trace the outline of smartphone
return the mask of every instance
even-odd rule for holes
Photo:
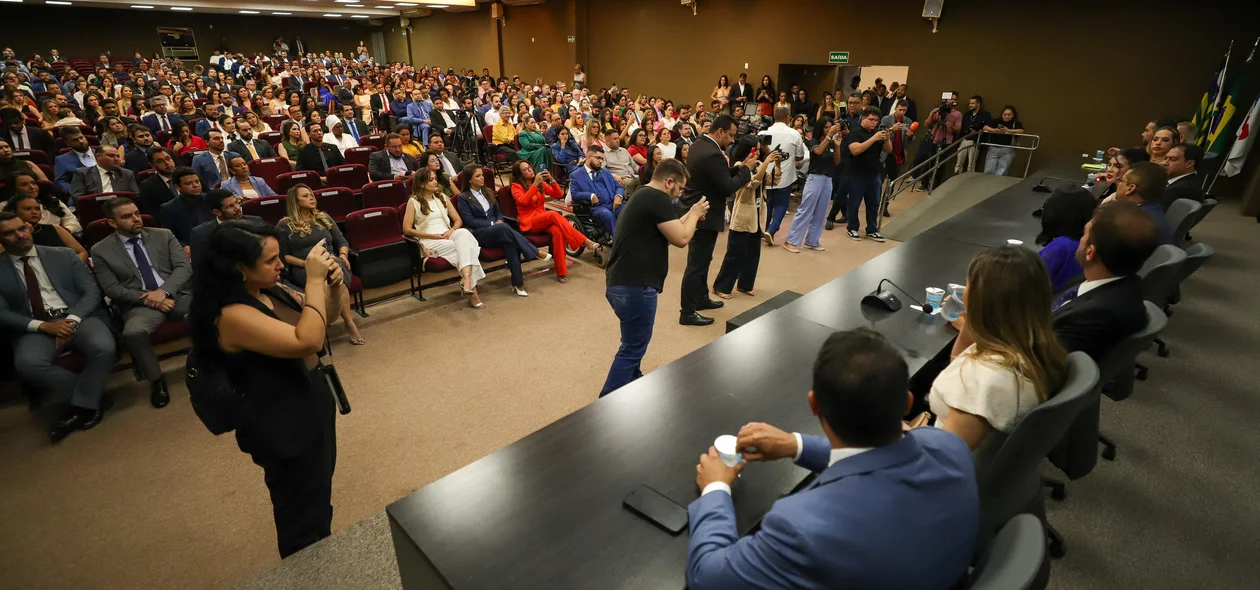
[[[685,508],[659,492],[645,485],[640,485],[623,498],[623,505],[672,534],[678,534],[687,528],[688,520],[688,512]]]
[[[946,91],[942,93],[941,98],[943,101],[947,101],[951,99],[952,99],[953,93],[950,91]]]

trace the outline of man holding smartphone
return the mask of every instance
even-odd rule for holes
[[[866,237],[877,242],[886,241],[878,231],[880,191],[880,185],[878,177],[882,153],[890,153],[892,149],[887,130],[877,130],[881,118],[878,108],[868,107],[862,114],[860,125],[846,136],[841,150],[848,156],[844,173],[849,191],[847,218],[847,235],[851,239],[859,242],[862,238],[858,232],[859,222],[857,215],[862,203],[866,204]]]

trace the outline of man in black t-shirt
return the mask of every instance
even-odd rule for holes
[[[866,237],[878,242],[885,241],[878,231],[880,187],[878,175],[880,163],[880,152],[890,153],[892,149],[886,130],[877,130],[881,117],[879,110],[871,106],[862,112],[859,128],[853,129],[845,139],[841,149],[848,155],[845,159],[846,168],[844,172],[849,191],[847,218],[847,232],[850,239],[860,241],[858,211],[862,204],[866,203]]]
[[[695,233],[697,224],[710,208],[707,199],[702,196],[682,218],[678,218],[674,200],[680,196],[688,178],[687,168],[679,161],[671,158],[661,161],[655,169],[651,182],[637,190],[620,213],[607,266],[606,296],[621,324],[621,343],[600,393],[601,397],[642,376],[640,365],[651,338],[658,298],[668,271],[668,246],[686,247]]]

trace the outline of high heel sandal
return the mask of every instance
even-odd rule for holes
[[[712,294],[722,299],[727,299],[727,300],[731,299],[731,295],[729,294],[722,293],[715,290],[712,291]]]
[[[484,307],[484,303],[480,301],[477,293],[475,288],[468,292],[468,302],[470,306],[475,309],[479,309]],[[477,300],[473,301],[475,297]]]

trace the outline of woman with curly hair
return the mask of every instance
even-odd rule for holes
[[[286,202],[286,217],[280,220],[277,226],[282,255],[289,272],[290,282],[297,285],[307,285],[305,258],[317,244],[323,243],[329,252],[334,254],[334,260],[346,278],[341,285],[341,316],[351,344],[360,345],[366,344],[353,319],[350,307],[350,298],[346,284],[350,283],[349,248],[348,243],[330,216],[318,210],[318,203],[314,191],[304,184],[299,184],[288,190]]]

